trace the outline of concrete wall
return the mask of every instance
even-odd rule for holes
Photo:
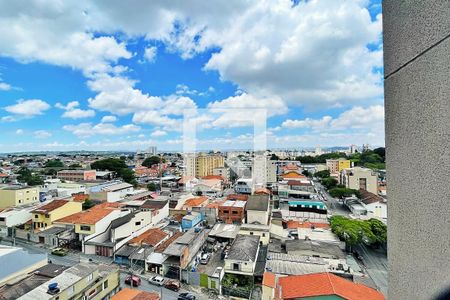
[[[385,82],[386,142],[388,185],[388,217],[389,299],[429,299],[437,293],[450,286],[450,247],[449,243],[450,229],[450,207],[449,202],[450,186],[448,182],[450,171],[450,12],[449,1],[437,0],[422,1],[418,0],[403,1],[393,0],[385,0],[383,3]]]

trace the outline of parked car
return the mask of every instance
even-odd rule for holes
[[[135,287],[141,285],[141,278],[137,276],[133,275],[128,275],[125,279],[125,284],[134,286]]]
[[[176,292],[178,292],[181,287],[181,285],[179,281],[175,280],[168,280],[168,281],[164,283],[164,287],[168,289],[172,290]]]
[[[204,265],[208,264],[211,255],[208,253],[206,253],[202,255],[200,261],[200,263]]]
[[[56,248],[54,249],[53,249],[51,253],[52,255],[61,256],[66,256],[68,254],[68,250],[61,248]]]
[[[195,296],[189,293],[182,293],[178,295],[178,300],[195,300],[196,298]]]
[[[155,276],[154,276],[150,278],[149,279],[149,283],[150,283],[160,286],[164,285],[165,280],[164,277],[157,275]]]

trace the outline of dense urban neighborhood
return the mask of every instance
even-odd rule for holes
[[[5,154],[0,157],[0,258],[2,269],[0,276],[0,299],[287,299],[385,299],[387,288],[387,258],[386,254],[387,216],[385,157],[384,148],[370,149],[369,145],[352,145],[347,149],[330,149],[296,150],[204,152],[193,153],[159,152],[156,147],[136,152],[92,152],[28,153]]]

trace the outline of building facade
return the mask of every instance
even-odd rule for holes
[[[96,180],[96,170],[62,170],[57,172],[57,178],[62,180],[71,181],[92,181]]]
[[[39,187],[30,187],[12,186],[10,187],[6,187],[0,190],[0,208],[4,208],[24,205],[39,202],[39,191],[40,191]]]
[[[327,159],[326,162],[327,169],[329,170],[331,174],[337,174],[341,172],[342,170],[346,169],[351,168],[351,162],[350,160],[342,159]]]
[[[184,156],[185,176],[189,176],[202,177],[210,175],[214,175],[214,169],[218,168],[222,168],[225,166],[224,157],[220,155],[207,155],[201,154],[199,155],[189,154]]]
[[[358,190],[362,190],[367,191],[376,195],[378,191],[378,177],[377,173],[370,169],[358,167],[353,167],[355,168],[343,169],[341,175],[340,180],[341,184],[346,186],[348,188]]]

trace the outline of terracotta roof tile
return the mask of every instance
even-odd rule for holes
[[[54,210],[63,206],[69,202],[70,201],[64,200],[53,200],[53,201],[36,209],[31,212],[34,213],[41,213],[46,214],[53,211]]]
[[[274,288],[276,284],[276,278],[275,274],[274,274],[270,272],[265,272],[264,271],[263,280],[262,284],[269,287]]]
[[[248,199],[248,195],[240,194],[230,194],[232,195],[228,195],[226,199],[229,200],[234,200],[247,201]]]
[[[111,300],[159,300],[160,298],[159,294],[154,292],[149,292],[136,289],[124,288],[123,288],[117,293],[111,297]]]
[[[91,208],[91,209],[70,215],[60,219],[56,220],[55,222],[59,223],[72,224],[82,224],[93,225],[114,211],[114,209],[102,208]]]
[[[348,300],[358,300],[362,299],[369,300],[384,300],[384,295],[374,289],[373,289],[362,284],[355,283],[330,273],[314,273],[316,274],[298,275],[294,276],[280,277],[278,281],[278,287],[281,287],[281,295],[283,299],[292,299],[310,297],[314,297],[330,295],[336,295]],[[279,288],[276,289],[280,292]]]
[[[200,197],[192,198],[185,201],[184,205],[186,206],[193,207],[201,205],[203,203],[208,200],[208,197],[206,196],[202,196]]]
[[[301,174],[299,174],[295,172],[289,172],[285,174],[281,177],[286,178],[305,178],[307,177]]]
[[[307,222],[301,222],[293,220],[290,220],[285,223],[287,223],[287,227],[288,229],[303,228],[311,228],[313,225],[315,228],[319,228],[328,229],[330,228],[329,224],[325,223],[311,222],[305,221]]]
[[[158,228],[151,228],[140,235],[134,238],[128,242],[128,244],[149,245],[154,247],[156,246],[163,240],[168,236],[168,234]]]
[[[206,175],[208,176],[203,176],[202,179],[206,180],[215,179],[224,181],[224,178],[222,176],[218,175]]]

